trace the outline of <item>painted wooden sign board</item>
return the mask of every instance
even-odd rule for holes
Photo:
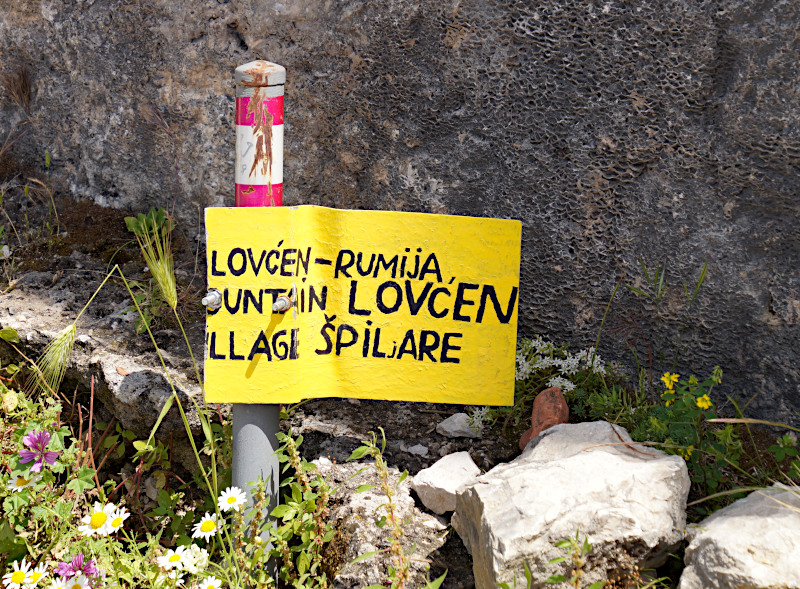
[[[334,397],[486,405],[513,404],[521,232],[520,221],[400,212],[339,210],[313,206],[206,209],[208,285],[223,293],[222,308],[207,313],[205,383],[206,401],[232,403],[292,403],[308,398]],[[273,300],[282,295],[290,296],[295,304],[285,313],[272,313]]]

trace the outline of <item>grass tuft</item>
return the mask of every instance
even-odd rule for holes
[[[35,363],[34,372],[28,381],[27,386],[30,393],[35,394],[58,390],[65,373],[73,347],[76,335],[76,325],[74,321],[65,328],[52,340],[48,343],[39,359]]]
[[[174,312],[177,306],[177,290],[174,269],[174,261],[171,249],[171,236],[172,222],[163,209],[151,209],[146,215],[140,214],[136,217],[126,217],[126,223],[128,228],[136,237],[145,260],[164,300]]]

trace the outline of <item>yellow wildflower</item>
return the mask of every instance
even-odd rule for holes
[[[676,373],[672,373],[666,372],[660,379],[668,390],[672,390],[675,384],[679,380],[679,375]]]
[[[697,399],[696,403],[698,407],[705,410],[710,408],[712,406],[712,402],[706,393]]]
[[[678,448],[678,452],[681,457],[688,461],[690,458],[692,454],[694,447],[695,446],[691,445],[684,449],[682,448]]]

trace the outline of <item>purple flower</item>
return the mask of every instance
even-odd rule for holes
[[[60,577],[69,578],[75,575],[82,574],[90,578],[97,577],[99,573],[95,565],[95,560],[93,559],[86,561],[83,552],[73,558],[71,562],[62,562],[57,565],[56,572]]]
[[[31,467],[30,472],[35,473],[41,471],[45,460],[50,466],[54,465],[59,452],[45,450],[51,438],[50,434],[44,430],[38,432],[34,431],[23,438],[23,444],[32,450],[24,450],[20,451],[20,462],[23,464],[36,460]]]

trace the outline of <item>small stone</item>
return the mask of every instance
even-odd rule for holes
[[[478,438],[479,434],[477,430],[469,425],[468,415],[464,413],[456,413],[439,423],[436,427],[436,431],[441,435],[452,438],[461,437]]]
[[[411,486],[416,492],[423,504],[432,511],[439,514],[455,510],[457,491],[465,485],[474,482],[480,473],[480,469],[476,466],[468,452],[456,452],[441,459],[428,468],[422,470],[411,480]]]
[[[320,456],[312,462],[317,466],[318,469],[324,469],[329,468],[332,464],[331,460],[327,457],[323,456]]]
[[[407,451],[411,454],[423,457],[427,456],[428,452],[428,447],[421,444],[416,444],[416,445],[409,447]]]
[[[158,489],[155,478],[151,476],[145,479],[144,489],[146,494],[149,499],[153,501],[157,501],[158,497]]]
[[[528,443],[543,431],[555,425],[567,423],[569,419],[569,410],[563,394],[559,387],[551,387],[540,392],[537,396],[533,405],[531,423],[532,427],[522,435],[519,444],[520,449],[524,450]]]

